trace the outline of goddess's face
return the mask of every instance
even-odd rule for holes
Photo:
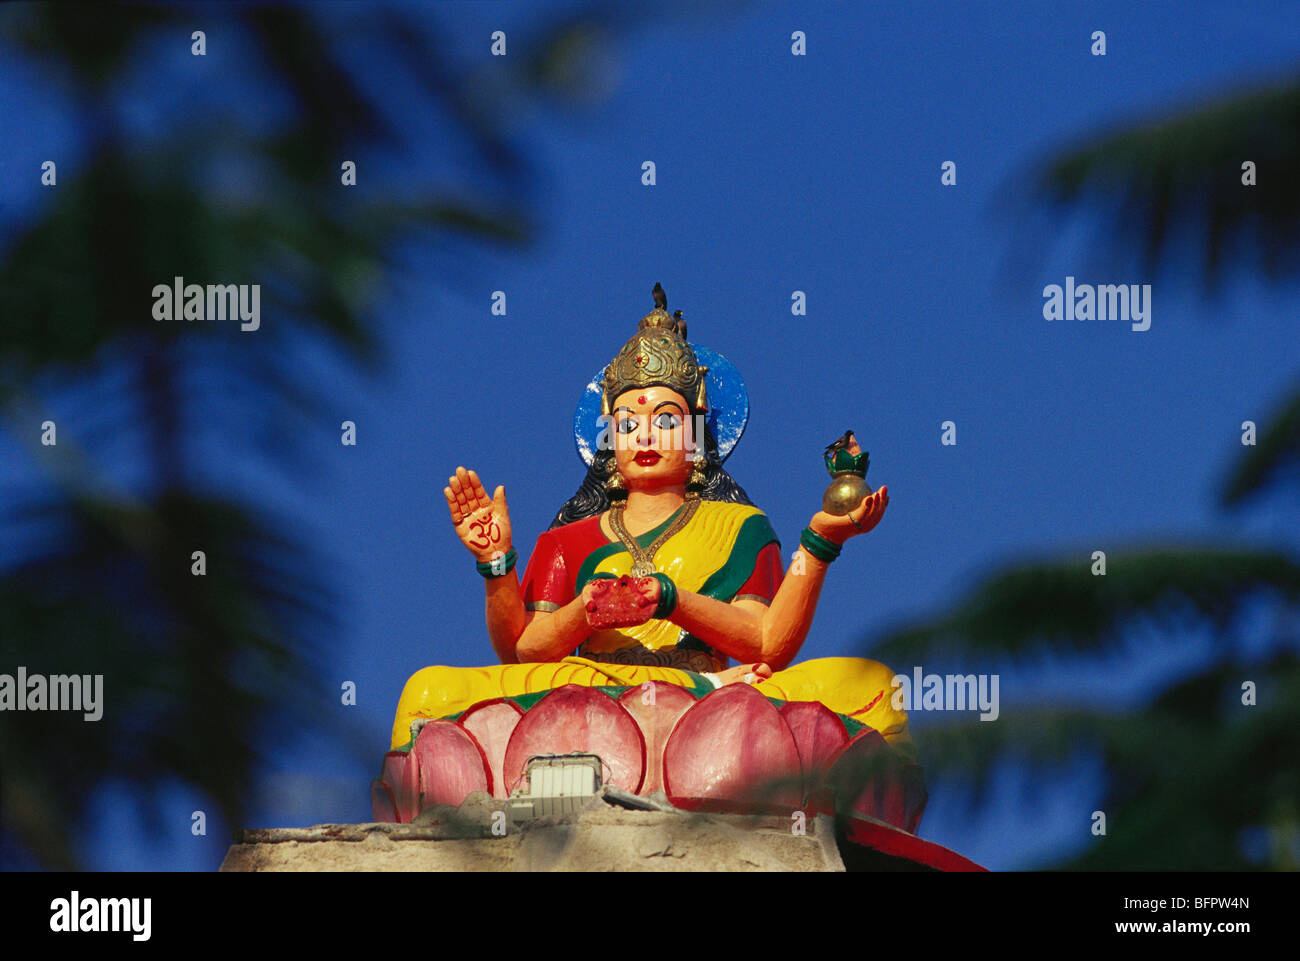
[[[625,391],[615,399],[612,410],[613,420],[610,429],[617,467],[628,489],[649,489],[686,483],[692,468],[692,458],[696,455],[694,426],[685,397],[669,388],[654,386]]]

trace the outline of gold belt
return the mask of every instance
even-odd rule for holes
[[[711,673],[721,670],[723,666],[719,660],[700,650],[681,649],[673,647],[654,650],[638,645],[607,652],[586,652],[579,650],[577,655],[593,661],[634,666],[648,666],[672,668],[698,673]]]

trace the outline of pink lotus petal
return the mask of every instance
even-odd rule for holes
[[[824,785],[825,774],[835,756],[850,739],[846,727],[836,714],[819,702],[787,702],[778,711],[791,730],[798,749],[803,777],[805,803],[823,813],[833,812],[833,804]]]
[[[492,778],[492,796],[503,799],[508,795],[503,770],[504,759],[511,735],[524,713],[518,704],[503,698],[479,702],[462,714],[457,723],[475,740],[485,755]]]
[[[646,777],[639,794],[649,794],[663,788],[663,752],[673,728],[688,709],[696,703],[696,698],[680,686],[660,681],[653,681],[641,686],[630,688],[619,698],[619,702],[637,722],[646,742]]]
[[[799,809],[802,802],[800,758],[793,733],[767,698],[746,684],[728,684],[703,697],[682,716],[668,739],[664,755],[664,781],[669,798],[675,806],[714,810],[750,810],[786,813]]]
[[[372,821],[379,823],[396,823],[398,818],[395,800],[391,788],[382,779],[374,779],[371,784],[372,810]]]
[[[422,808],[443,804],[459,805],[469,793],[477,791],[490,793],[492,784],[487,760],[482,750],[474,739],[454,722],[439,720],[426,723],[420,731],[411,752],[417,769]]]
[[[628,791],[636,792],[642,786],[646,765],[645,739],[632,716],[611,697],[595,689],[569,684],[553,690],[527,711],[514,730],[506,750],[503,771],[507,791],[512,790],[523,776],[529,758],[538,755],[578,753],[594,753],[602,758],[607,774],[604,780]]]
[[[409,823],[419,811],[419,795],[418,772],[414,759],[407,752],[391,751],[385,755],[381,777],[391,790],[394,800],[398,823]]]
[[[860,732],[836,755],[826,779],[835,787],[841,808],[905,829],[912,819],[908,807],[903,772],[903,761],[889,746],[877,731],[869,728]]]

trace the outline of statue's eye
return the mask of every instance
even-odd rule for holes
[[[680,426],[682,422],[678,415],[668,412],[664,412],[657,415],[654,419],[654,426],[662,430],[671,430]]]
[[[616,429],[618,433],[626,434],[634,432],[636,428],[636,421],[634,418],[626,417],[618,421]]]

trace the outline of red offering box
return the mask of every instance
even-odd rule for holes
[[[614,628],[636,626],[648,620],[659,603],[656,595],[650,589],[659,587],[652,577],[637,578],[625,575],[618,578],[601,578],[594,580],[591,595],[586,607],[589,624],[595,628]],[[645,592],[651,592],[653,597],[647,597]]]

